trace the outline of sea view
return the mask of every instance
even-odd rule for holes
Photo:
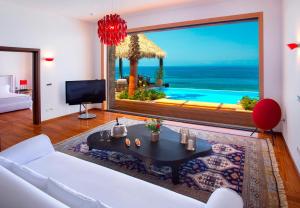
[[[259,91],[258,86],[259,79],[258,76],[258,67],[234,66],[235,67],[219,66],[164,66],[164,82],[169,83],[171,88],[185,88],[204,89],[221,90],[244,91],[252,91],[257,92]],[[157,66],[152,67],[148,66],[138,66],[138,74],[140,75],[147,76],[151,78],[151,82],[155,82],[155,78]],[[123,76],[129,76],[129,67],[123,67]],[[119,77],[119,71],[117,66],[116,71],[116,79],[120,78]]]
[[[148,58],[155,55],[142,56],[138,61],[138,75],[150,77],[152,83],[156,82],[156,73],[159,67],[159,57],[163,60],[164,75],[163,82],[169,84],[169,88],[160,88],[166,95],[169,99],[207,102],[226,103],[237,104],[244,95],[254,98],[259,98],[259,58],[258,23],[256,19],[252,21],[240,22],[229,24],[219,24],[212,26],[203,26],[187,28],[182,28],[174,30],[155,31],[145,32],[144,42],[147,38],[147,43],[140,44],[149,45],[157,49],[155,58]],[[127,58],[123,58],[123,76],[129,76],[130,69],[130,64]],[[116,79],[119,78],[118,63],[120,59],[116,58]],[[144,49],[143,54],[150,51]],[[165,55],[160,57],[160,53]]]
[[[170,99],[185,99],[195,101],[218,102],[223,101],[223,102],[235,104],[244,96],[249,96],[257,99],[259,95],[259,88],[258,67],[248,66],[174,66],[164,66],[164,83],[169,83],[169,89],[162,89]],[[150,77],[151,82],[155,82],[156,71],[158,67],[156,66],[138,66],[138,74],[141,75]],[[129,67],[123,67],[123,76],[129,76]],[[116,79],[119,79],[119,71],[117,66],[116,71]],[[183,92],[186,96],[181,96]]]

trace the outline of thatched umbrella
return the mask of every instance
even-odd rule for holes
[[[166,54],[163,50],[150,40],[143,34],[134,34],[132,35],[128,35],[123,42],[119,44],[116,48],[116,54],[115,54],[119,59],[119,63],[123,63],[122,62],[122,58],[126,58],[130,61],[130,65],[129,88],[129,96],[133,96],[137,85],[137,70],[138,60],[142,58],[156,58],[160,59],[160,66],[162,69],[163,59],[164,57],[165,59]],[[120,73],[122,73],[122,69],[120,69]]]

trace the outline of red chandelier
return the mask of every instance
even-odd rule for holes
[[[107,45],[112,45],[116,46],[117,45],[122,41],[124,40],[127,35],[127,25],[125,20],[120,17],[120,15],[116,14],[105,15],[102,19],[101,18],[98,22],[98,35],[102,43],[106,44]]]

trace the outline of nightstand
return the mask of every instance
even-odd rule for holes
[[[20,94],[25,94],[31,96],[32,94],[32,89],[19,89],[15,90],[15,93]]]

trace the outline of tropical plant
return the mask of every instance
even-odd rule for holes
[[[138,100],[142,101],[149,100],[154,100],[167,97],[166,96],[166,94],[158,90],[154,89],[137,88],[139,89],[135,90],[134,94],[133,96],[129,96],[128,91],[129,90],[125,90],[121,92],[120,93],[118,97],[120,98],[118,99],[125,99]]]
[[[144,89],[144,88],[140,88],[135,91],[132,99],[134,100],[138,100],[145,101],[147,98],[147,90]]]
[[[258,99],[252,98],[251,98],[248,96],[244,96],[240,101],[240,103],[245,110],[253,110],[258,101]]]
[[[138,81],[137,86],[140,87],[148,87],[150,83],[150,78],[145,76],[139,75],[138,76]]]
[[[119,97],[121,99],[128,99],[128,90],[124,90],[120,92]]]
[[[147,89],[147,96],[149,99],[150,100],[154,100],[164,98],[166,97],[166,94],[164,92],[157,90],[153,89],[149,89],[148,91]]]
[[[153,132],[160,132],[160,129],[162,125],[162,120],[158,119],[152,119],[147,121],[146,119],[146,127]]]

